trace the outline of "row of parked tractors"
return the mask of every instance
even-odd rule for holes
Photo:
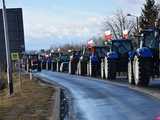
[[[140,86],[148,86],[151,79],[158,78],[160,77],[160,24],[160,20],[157,20],[154,27],[147,27],[140,32],[138,36],[139,44],[137,48],[133,48],[132,41],[134,40],[124,39],[117,39],[109,41],[103,46],[99,46],[97,45],[83,48],[83,50],[79,51],[75,51],[63,53],[59,52],[55,53],[51,53],[51,55],[47,58],[43,56],[37,55],[28,55],[28,72],[30,68],[34,69],[37,68],[38,70],[45,69],[60,72],[67,72],[70,74],[74,74],[86,76],[99,77],[110,80],[116,80],[119,74],[117,73],[127,73],[126,76],[128,79],[129,84]],[[27,71],[27,65],[26,68]]]

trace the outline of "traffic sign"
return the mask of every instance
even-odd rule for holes
[[[11,57],[12,61],[16,61],[20,59],[19,57],[19,53],[15,52],[13,53],[11,53]]]

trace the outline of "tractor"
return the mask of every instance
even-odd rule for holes
[[[109,48],[106,46],[95,46],[97,47],[92,47],[91,53],[91,57],[90,55],[89,60],[87,66],[87,71],[89,72],[87,72],[89,76],[96,77],[102,76],[101,75],[101,63],[102,59],[104,59],[107,52],[108,54]]]
[[[47,59],[45,55],[41,55],[41,67],[42,69],[46,69]]]
[[[51,70],[52,68],[52,59],[50,55],[48,55],[46,63],[46,68],[47,70]]]
[[[83,54],[80,58],[78,65],[78,73],[81,75],[86,75],[94,77],[96,77],[100,76],[101,58],[102,60],[105,56],[105,52],[106,53],[108,52],[108,48],[105,46],[98,46],[94,45],[96,46],[91,46],[84,49]]]
[[[139,46],[135,52],[131,52],[130,54],[128,66],[128,80],[131,85],[142,86],[148,86],[150,82],[151,79],[158,78],[160,75],[160,19],[157,19],[155,23],[155,26],[146,26],[139,34],[139,41],[140,39]]]
[[[83,76],[87,75],[87,64],[89,60],[90,52],[89,48],[85,47],[84,46],[82,54],[79,59],[77,66],[77,74],[79,75],[83,75]]]
[[[128,62],[129,54],[132,50],[133,52],[132,41],[128,39],[115,39],[117,40],[113,40],[106,42],[106,46],[108,46],[109,50],[105,55],[105,58],[101,60],[101,78],[105,79],[112,80],[116,79],[117,75],[117,73],[127,73],[128,71]]]
[[[57,72],[63,72],[66,71],[64,72],[68,71],[69,57],[70,56],[66,53],[59,53],[59,57],[57,57]]]
[[[59,55],[59,53],[57,52],[52,52],[51,55],[51,69],[52,71],[56,71],[57,67],[57,59]]]
[[[41,70],[41,60],[39,59],[39,55],[37,54],[28,54],[27,57],[27,64],[26,62],[27,66],[27,71],[30,72],[33,70],[37,69],[38,72],[42,71]]]
[[[80,51],[72,51],[70,58],[69,65],[69,74],[76,74],[77,72],[77,67],[80,57]]]

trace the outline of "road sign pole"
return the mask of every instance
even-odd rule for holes
[[[8,28],[7,15],[5,3],[5,0],[2,0],[3,6],[3,11],[2,9],[3,14],[3,18],[4,28],[5,41],[6,53],[7,67],[7,75],[8,83],[9,91],[9,95],[12,95],[13,93],[13,88],[12,73],[12,69],[11,56],[10,52],[9,37]]]

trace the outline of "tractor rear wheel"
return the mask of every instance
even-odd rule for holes
[[[105,75],[106,79],[110,80],[114,80],[116,77],[116,60],[110,60],[106,58],[105,59]]]
[[[91,59],[89,62],[89,76],[94,77],[96,77],[97,73],[96,74],[97,70],[96,72],[97,68],[97,65],[93,65],[91,62]]]
[[[105,74],[104,65],[104,60],[102,58],[101,63],[101,78],[104,79],[105,78]]]
[[[128,63],[128,81],[130,85],[135,85],[135,82],[133,72],[133,61],[130,60]]]
[[[79,61],[77,65],[77,75],[81,75],[81,62]]]
[[[138,86],[148,86],[148,85],[150,81],[150,67],[149,69],[150,65],[150,61],[148,59],[137,57],[139,56],[135,56],[133,63],[133,70],[134,74],[135,84]]]
[[[73,64],[70,60],[69,65],[69,74],[75,74],[74,63]]]

